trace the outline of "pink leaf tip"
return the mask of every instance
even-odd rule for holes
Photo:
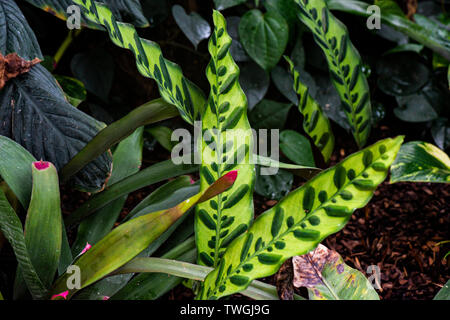
[[[69,293],[69,291],[64,291],[64,292],[57,294],[53,295],[51,298],[51,300],[55,300],[56,298],[61,297],[65,300],[66,300]]]
[[[88,251],[92,246],[92,244],[91,246],[88,242],[85,247],[81,252],[80,255],[81,255]]]
[[[191,176],[190,178],[190,184],[194,184],[195,182],[195,181]]]
[[[104,301],[108,300],[111,298],[109,296],[105,296],[101,299]]]
[[[224,177],[231,183],[234,183],[237,178],[238,172],[237,170],[236,170],[228,172]]]
[[[33,162],[34,167],[38,170],[44,170],[50,167],[50,162],[44,161],[40,160],[42,161]]]

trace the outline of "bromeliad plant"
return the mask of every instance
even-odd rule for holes
[[[9,38],[16,41],[1,43],[0,76],[4,86],[0,94],[2,120],[0,142],[0,230],[11,245],[18,263],[13,298],[56,299],[157,299],[185,279],[194,280],[197,299],[218,299],[238,292],[255,299],[278,299],[276,288],[256,280],[276,273],[287,258],[309,254],[328,236],[344,228],[354,211],[368,203],[378,185],[384,181],[392,164],[391,181],[426,181],[449,182],[450,162],[447,155],[433,146],[418,142],[402,145],[403,137],[384,139],[351,155],[336,165],[321,172],[309,163],[286,164],[259,156],[256,165],[281,167],[312,178],[254,220],[253,194],[257,168],[253,163],[253,136],[247,114],[248,101],[239,81],[240,71],[232,54],[232,39],[228,32],[226,20],[218,10],[213,12],[213,26],[208,47],[211,59],[205,72],[211,88],[208,100],[199,88],[185,78],[179,66],[165,59],[158,44],[139,37],[133,25],[118,21],[124,8],[109,7],[105,1],[80,0],[66,1],[81,6],[86,27],[105,28],[114,44],[132,51],[141,74],[156,81],[162,98],[143,104],[123,118],[106,126],[71,106],[52,75],[40,65],[25,64],[25,68],[11,71],[8,54],[15,53],[23,60],[41,59],[41,54],[36,39],[23,17],[11,12],[20,12],[13,1],[0,0],[0,20],[14,19],[21,31],[7,30]],[[359,54],[350,41],[348,31],[332,14],[323,0],[296,0],[288,3],[312,33],[327,59],[331,79],[338,92],[354,138],[360,147],[366,145],[371,126],[371,106],[369,90]],[[200,119],[203,133],[196,152],[202,156],[200,166],[167,160],[141,170],[144,126],[178,115],[191,124]],[[294,78],[293,89],[298,95],[298,108],[303,117],[303,129],[328,163],[334,148],[334,138],[329,119],[320,105],[311,95],[299,69],[286,57]],[[310,294],[310,298],[378,299],[375,290],[352,290],[367,281],[363,275],[345,265],[337,254],[337,259],[326,261],[321,280],[332,279],[333,287],[316,285],[321,297]],[[98,192],[64,219],[61,214],[60,183]],[[141,201],[117,227],[117,221],[130,192],[172,178]],[[284,27],[277,12],[264,17],[253,10],[241,28],[260,23]],[[29,0],[32,4],[55,11],[60,18],[65,18],[59,2]],[[274,56],[284,54],[277,51],[270,56],[254,59],[265,68],[274,68]],[[135,2],[130,8],[136,26],[146,26]],[[47,134],[40,123],[29,121],[34,114],[59,134]],[[340,284],[348,274],[359,278],[344,289]],[[70,247],[66,231],[75,228],[75,239]],[[199,172],[200,182],[195,182],[184,174]],[[24,231],[19,215],[26,214]],[[30,38],[23,40],[17,36],[22,32]],[[340,262],[345,273],[335,271]],[[259,55],[257,50],[248,50],[249,55]],[[302,155],[304,150],[293,150]],[[26,116],[17,118],[22,111]]]

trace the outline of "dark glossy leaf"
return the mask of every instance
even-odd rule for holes
[[[420,93],[407,96],[400,96],[396,97],[399,107],[394,109],[394,114],[400,119],[404,121],[411,122],[424,122],[433,120],[439,117],[438,115],[433,107],[428,100],[424,94]]]
[[[259,166],[257,169],[257,176],[255,186],[255,192],[260,195],[269,199],[279,200],[288,194],[292,187],[293,181],[293,174],[283,169],[279,169],[278,173],[273,175],[261,175]]]
[[[108,102],[108,98],[113,82],[115,65],[112,56],[104,49],[99,48],[83,53],[78,53],[72,58],[71,67],[72,72],[76,78],[82,81],[88,91],[100,98],[105,102]]]
[[[260,10],[254,9],[246,13],[241,19],[239,26],[239,33],[242,44],[247,52],[257,64],[267,71],[270,71],[279,61],[287,45],[289,34],[289,28],[284,18],[275,11],[270,11],[264,14]]]
[[[230,48],[230,52],[233,58],[236,62],[240,62],[251,61],[251,58],[247,54],[240,41],[239,32],[239,25],[241,18],[238,16],[231,16],[226,18],[227,24],[227,30],[229,34],[232,39],[232,42]]]
[[[181,30],[196,48],[201,41],[208,38],[211,33],[211,28],[208,22],[204,19],[197,13],[193,12],[188,15],[182,6],[178,5],[174,5],[172,8],[172,14],[176,22]]]
[[[431,131],[434,141],[438,147],[444,150],[450,147],[450,125],[447,119],[445,118],[439,118],[437,119],[436,119],[432,126]]]
[[[423,64],[420,58],[416,53],[402,52],[383,56],[377,65],[378,80],[377,81],[379,88],[388,95],[399,96],[403,96],[410,95],[418,91],[429,81],[430,73],[429,69]]]
[[[249,62],[241,69],[240,78],[240,83],[243,90],[247,97],[248,103],[248,109],[252,110],[254,106],[262,100],[266,94],[270,83],[270,79],[267,73],[254,62]]]
[[[37,65],[27,73],[9,81],[0,93],[0,134],[10,137],[14,137],[14,140],[22,145],[34,155],[36,159],[46,160],[53,163],[59,170],[76,154],[102,129],[104,125],[75,108],[66,101],[60,88],[52,76],[44,67]],[[105,153],[89,164],[73,178],[73,182],[79,188],[93,191],[101,188],[110,172],[111,166],[110,156]]]
[[[63,90],[67,99],[74,107],[78,107],[80,103],[82,103],[86,98],[87,93],[85,88],[82,82],[74,78],[69,77],[65,76],[55,75],[55,79],[56,79]]]
[[[281,94],[282,94],[291,102],[296,105],[298,105],[298,98],[296,93],[294,90],[294,81],[293,77],[289,72],[282,68],[277,65],[271,72],[272,81],[275,85]]]
[[[26,60],[32,60],[36,58],[43,60],[43,56],[38,43],[36,37],[19,8],[13,0],[0,0],[0,52],[4,55],[11,53],[17,53],[22,58]]]
[[[291,130],[286,130],[281,132],[280,137],[280,148],[284,155],[289,159],[295,163],[299,165],[314,167],[315,163],[311,147],[310,141],[304,136],[295,131]]]
[[[249,119],[253,129],[282,129],[286,121],[289,111],[292,106],[291,102],[287,104],[265,99],[256,105],[249,115]]]

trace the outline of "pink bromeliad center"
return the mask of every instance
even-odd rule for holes
[[[42,161],[34,162],[33,163],[34,167],[38,170],[44,170],[50,167],[50,162],[44,161],[40,160]]]

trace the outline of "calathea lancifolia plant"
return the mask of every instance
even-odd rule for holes
[[[115,45],[133,52],[139,73],[156,82],[161,98],[147,102],[107,126],[72,106],[53,75],[38,63],[43,59],[36,37],[13,0],[0,0],[0,26],[5,20],[6,36],[0,35],[0,231],[10,244],[17,261],[13,288],[6,296],[18,299],[157,299],[188,278],[198,299],[218,299],[238,292],[255,299],[278,299],[277,288],[257,280],[275,274],[286,260],[292,257],[304,269],[311,267],[309,258],[325,238],[343,229],[356,209],[365,207],[391,168],[391,182],[406,181],[448,182],[450,165],[447,154],[424,142],[411,142],[402,146],[403,136],[381,140],[353,154],[326,170],[314,168],[313,150],[329,164],[338,136],[334,135],[325,104],[319,101],[314,84],[307,76],[302,59],[285,57],[294,80],[278,86],[299,107],[295,110],[302,119],[296,122],[309,138],[294,132],[290,137],[301,142],[283,148],[287,157],[297,159],[293,165],[254,155],[253,127],[239,67],[235,61],[252,58],[264,67],[261,78],[277,64],[288,42],[295,38],[294,25],[301,22],[309,29],[327,61],[329,73],[354,138],[360,148],[367,144],[372,123],[371,101],[366,77],[362,71],[362,61],[344,25],[333,16],[326,3],[345,8],[340,1],[302,0],[263,2],[267,10],[289,10],[286,15],[275,12],[263,15],[257,8],[248,12],[238,33],[248,30],[262,39],[260,30],[283,32],[278,41],[272,34],[264,45],[281,42],[282,48],[260,54],[256,42],[246,37],[242,42],[244,51],[239,54],[236,37],[219,11],[213,10],[208,48],[209,56],[205,74],[209,84],[209,96],[187,78],[178,65],[166,59],[158,43],[140,37],[135,27],[145,27],[149,24],[138,1],[115,2],[84,0],[28,0],[31,4],[53,12],[61,19],[68,19],[64,6],[76,4],[81,9],[83,26],[105,31]],[[163,126],[179,115],[188,126],[201,122],[201,135],[195,151],[202,158],[199,164],[180,163],[172,159],[154,163],[142,170],[145,132],[157,134],[158,126],[146,131],[144,126],[167,120],[160,128],[165,135],[172,130]],[[335,251],[324,264],[316,279],[296,283],[309,289],[310,299],[378,299],[377,294],[363,274],[350,268]],[[309,179],[254,219],[254,192],[257,181],[256,173],[262,166],[281,167]],[[74,185],[79,189],[97,192],[65,217],[61,213],[60,187],[69,190]],[[133,209],[126,206],[129,193],[159,183]],[[285,104],[282,110],[269,110],[268,127],[287,120],[290,105]],[[176,8],[177,23],[190,17]],[[254,109],[275,105],[265,100]],[[195,173],[201,178],[197,182],[187,175]],[[346,276],[358,280],[344,284]],[[284,175],[292,178],[291,172],[284,171]],[[22,68],[12,68],[16,61]],[[273,179],[283,179],[281,173]]]

